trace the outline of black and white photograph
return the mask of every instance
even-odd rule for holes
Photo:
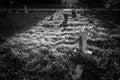
[[[0,0],[0,80],[120,80],[120,0]]]

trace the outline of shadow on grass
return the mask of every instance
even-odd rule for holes
[[[15,13],[6,11],[2,12],[0,12],[0,38],[4,36],[5,38],[8,37],[9,37],[15,34],[15,33],[19,33],[32,27],[33,25],[34,27],[36,23],[41,20],[48,16],[53,14],[55,12],[51,11],[42,11],[30,12],[25,14],[24,12]]]
[[[119,16],[120,12],[120,11],[111,11],[107,10],[109,11],[97,11],[94,15],[96,16],[94,17],[100,20],[106,24],[112,26],[112,28],[120,28],[120,14]]]

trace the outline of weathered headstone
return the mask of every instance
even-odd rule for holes
[[[64,20],[61,25],[62,26],[65,28],[66,28],[68,20],[68,15],[67,14],[63,14],[64,18]]]
[[[77,13],[76,10],[72,10],[72,18],[76,18],[77,17]]]
[[[25,5],[24,6],[24,11],[25,13],[29,13],[28,7]]]
[[[86,52],[87,44],[87,40],[88,34],[85,30],[83,33],[82,31],[79,37],[79,48],[80,52],[85,53]]]
[[[64,14],[64,19],[67,20],[68,20],[68,15],[66,14]]]
[[[75,75],[73,76],[74,80],[80,79],[83,72],[83,65],[77,65],[75,69]]]

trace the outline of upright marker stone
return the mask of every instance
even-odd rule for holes
[[[25,13],[29,13],[28,7],[25,5],[24,6],[24,11]]]
[[[72,18],[76,18],[77,17],[77,13],[76,10],[72,10]]]
[[[79,48],[80,52],[84,53],[85,54],[86,53],[87,43],[87,38],[88,34],[85,30],[83,33],[82,31],[79,37]]]

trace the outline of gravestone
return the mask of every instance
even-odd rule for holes
[[[87,46],[87,40],[88,34],[85,30],[84,32],[81,32],[79,38],[79,48],[80,52],[84,53],[85,55]]]
[[[68,15],[67,14],[63,14],[64,18],[64,20],[61,25],[62,26],[64,27],[62,28],[66,28],[68,20]]]
[[[75,75],[73,76],[74,80],[80,79],[83,72],[83,65],[77,65],[75,69]]]
[[[72,10],[72,18],[76,18],[77,17],[77,13],[76,10]]]
[[[29,13],[28,7],[25,5],[24,6],[24,11],[25,13]]]

